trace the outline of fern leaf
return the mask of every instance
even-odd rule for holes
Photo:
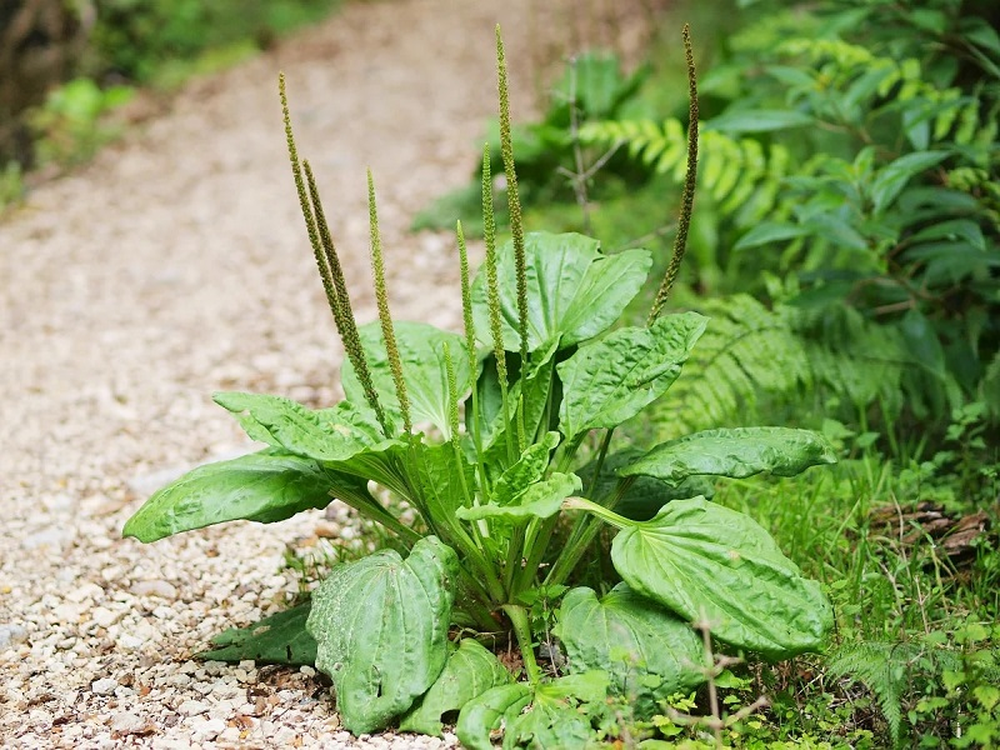
[[[748,295],[737,295],[729,298],[706,301],[701,311],[711,317],[709,326],[685,367],[684,373],[671,389],[667,399],[654,407],[654,422],[658,439],[667,439],[711,426],[733,423],[736,414],[751,415],[760,391],[788,394],[811,382],[811,370],[802,344],[785,320]]]
[[[921,648],[908,644],[897,644],[881,642],[862,642],[843,646],[829,659],[827,667],[834,676],[848,676],[861,683],[874,695],[888,724],[893,745],[899,747],[902,741],[903,721],[902,699],[908,685],[908,663],[922,652]]]

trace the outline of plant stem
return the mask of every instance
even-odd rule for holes
[[[516,596],[515,584],[518,574],[521,570],[524,557],[525,528],[523,524],[518,524],[513,530],[507,544],[507,556],[504,569],[504,588],[508,601]]]
[[[528,615],[523,607],[512,604],[506,604],[501,608],[509,618],[523,658],[525,669],[530,683],[534,686],[540,682],[542,674],[534,655],[534,648]]]
[[[590,480],[590,484],[589,488],[585,494],[589,497],[594,496],[597,485],[615,428],[608,428],[605,433],[600,446],[593,474]]]
[[[600,530],[602,520],[618,528],[623,528],[637,523],[612,512],[611,509],[616,505],[635,479],[630,477],[620,481],[612,500],[607,507],[579,498],[572,498],[575,508],[590,510],[593,515],[585,515],[577,520],[566,544],[544,581],[545,586],[562,584],[575,567]],[[577,500],[582,500],[584,504],[576,504]]]
[[[542,521],[537,531],[527,535],[528,541],[525,548],[529,551],[524,565],[515,583],[517,593],[527,590],[532,586],[559,520],[559,515],[557,514]]]
[[[469,401],[470,413],[466,414],[467,427],[475,448],[477,473],[482,487],[486,487],[485,465],[483,459],[482,431],[480,422],[479,399],[477,380],[479,362],[477,357],[476,336],[472,305],[470,275],[467,248],[462,224],[459,220],[456,224],[456,238],[459,252],[461,288],[463,307],[463,322],[471,383],[471,391]]]

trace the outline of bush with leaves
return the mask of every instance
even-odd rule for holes
[[[345,401],[318,411],[278,396],[220,392],[216,397],[266,449],[251,455],[198,468],[155,494],[125,525],[124,534],[147,541],[229,520],[277,521],[339,498],[394,536],[387,548],[333,568],[306,605],[268,620],[264,632],[226,633],[223,656],[313,663],[332,678],[344,726],[356,733],[376,731],[398,721],[402,729],[438,735],[443,717],[460,710],[457,732],[468,748],[489,748],[491,731],[505,726],[505,745],[581,746],[601,728],[593,726],[611,694],[651,711],[666,697],[705,681],[704,648],[693,622],[730,648],[778,659],[822,648],[832,625],[831,607],[818,582],[806,579],[762,527],[745,515],[704,499],[705,477],[746,477],[763,471],[786,477],[835,459],[827,442],[814,432],[776,427],[704,431],[646,448],[614,449],[614,429],[668,392],[707,322],[697,313],[662,314],[683,252],[683,232],[645,325],[614,327],[626,305],[639,292],[653,261],[641,248],[605,256],[596,240],[576,234],[523,233],[511,139],[504,54],[497,29],[501,135],[513,240],[497,248],[489,154],[484,155],[482,198],[487,249],[484,269],[471,280],[460,223],[458,230],[464,334],[390,318],[373,182],[369,178],[373,273],[380,320],[358,327],[309,162],[299,162],[282,82],[282,96],[291,162],[309,235],[334,319],[349,357],[341,372]],[[617,531],[609,550],[615,576],[573,588],[575,569],[587,552],[601,554],[598,531],[609,526]],[[549,637],[532,607],[559,598],[552,630],[565,657],[551,661],[559,676],[546,675],[535,648]],[[517,646],[527,679],[517,682],[483,643]],[[371,492],[372,482],[417,511],[412,526],[400,520],[398,504]],[[692,148],[681,224],[689,220],[696,164]]]
[[[208,3],[197,0],[96,0],[96,18],[90,43],[90,68],[100,73],[110,72],[134,81],[146,83],[163,75],[164,68],[179,61],[188,61],[209,49],[250,41],[263,46],[275,36],[295,26],[322,18],[338,0],[218,0]]]
[[[844,361],[882,361],[892,376],[875,382],[877,396],[906,409],[924,424],[942,428],[950,408],[975,399],[988,404],[995,421],[1000,419],[1000,62],[1000,41],[987,4],[958,0],[895,3],[849,0],[809,5],[745,1],[764,15],[728,40],[729,62],[714,69],[705,87],[729,106],[703,124],[700,221],[714,226],[711,248],[700,256],[716,260],[699,274],[724,289],[756,291],[800,311],[793,324],[800,335]],[[650,170],[681,176],[684,162],[682,122],[613,119],[580,128],[580,140],[595,147],[619,145]],[[784,280],[765,289],[759,281],[771,272]],[[822,375],[829,357],[820,357],[813,369]]]

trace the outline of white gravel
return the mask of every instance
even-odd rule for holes
[[[375,317],[368,281],[364,169],[371,165],[378,187],[396,316],[454,328],[459,321],[455,253],[448,235],[407,235],[409,218],[432,197],[467,181],[494,98],[493,24],[502,22],[512,64],[515,116],[528,116],[533,88],[527,48],[541,27],[561,41],[581,37],[574,3],[564,0],[531,10],[531,1],[405,0],[351,5],[335,18],[224,74],[191,83],[166,109],[80,171],[34,190],[24,207],[0,221],[0,722],[0,746],[7,748],[119,748],[449,747],[457,740],[392,735],[354,738],[340,728],[325,682],[313,670],[196,662],[191,657],[227,627],[246,625],[285,606],[299,591],[299,579],[282,564],[287,547],[306,553],[319,547],[321,534],[349,526],[351,517],[308,513],[269,527],[238,522],[145,545],[119,538],[122,525],[152,490],[199,463],[250,449],[235,423],[209,400],[214,390],[233,389],[278,393],[321,405],[337,398],[335,373],[341,354],[312,264],[287,166],[276,89],[277,71],[285,70],[302,154],[313,161],[362,320]],[[560,56],[549,39],[548,57]]]

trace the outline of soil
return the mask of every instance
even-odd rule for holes
[[[335,402],[341,351],[313,265],[288,167],[276,88],[278,70],[286,73],[300,153],[312,161],[362,322],[376,317],[369,279],[365,168],[375,174],[394,316],[459,329],[457,255],[451,235],[407,231],[412,215],[436,196],[469,180],[495,100],[493,25],[502,23],[510,62],[514,118],[528,119],[547,66],[590,38],[634,50],[647,29],[643,3],[605,3],[451,0],[352,3],[330,20],[279,43],[271,51],[226,72],[195,80],[83,169],[34,189],[24,205],[0,221],[0,433],[0,745],[7,748],[216,747],[447,747],[457,740],[393,735],[353,738],[341,728],[324,678],[313,671],[192,660],[216,633],[282,609],[299,593],[302,578],[285,561],[289,550],[310,565],[339,546],[359,544],[357,521],[339,504],[271,526],[231,523],[145,545],[121,537],[122,524],[154,489],[201,462],[233,456],[253,449],[231,418],[210,400],[213,390],[279,393],[318,406]]]

